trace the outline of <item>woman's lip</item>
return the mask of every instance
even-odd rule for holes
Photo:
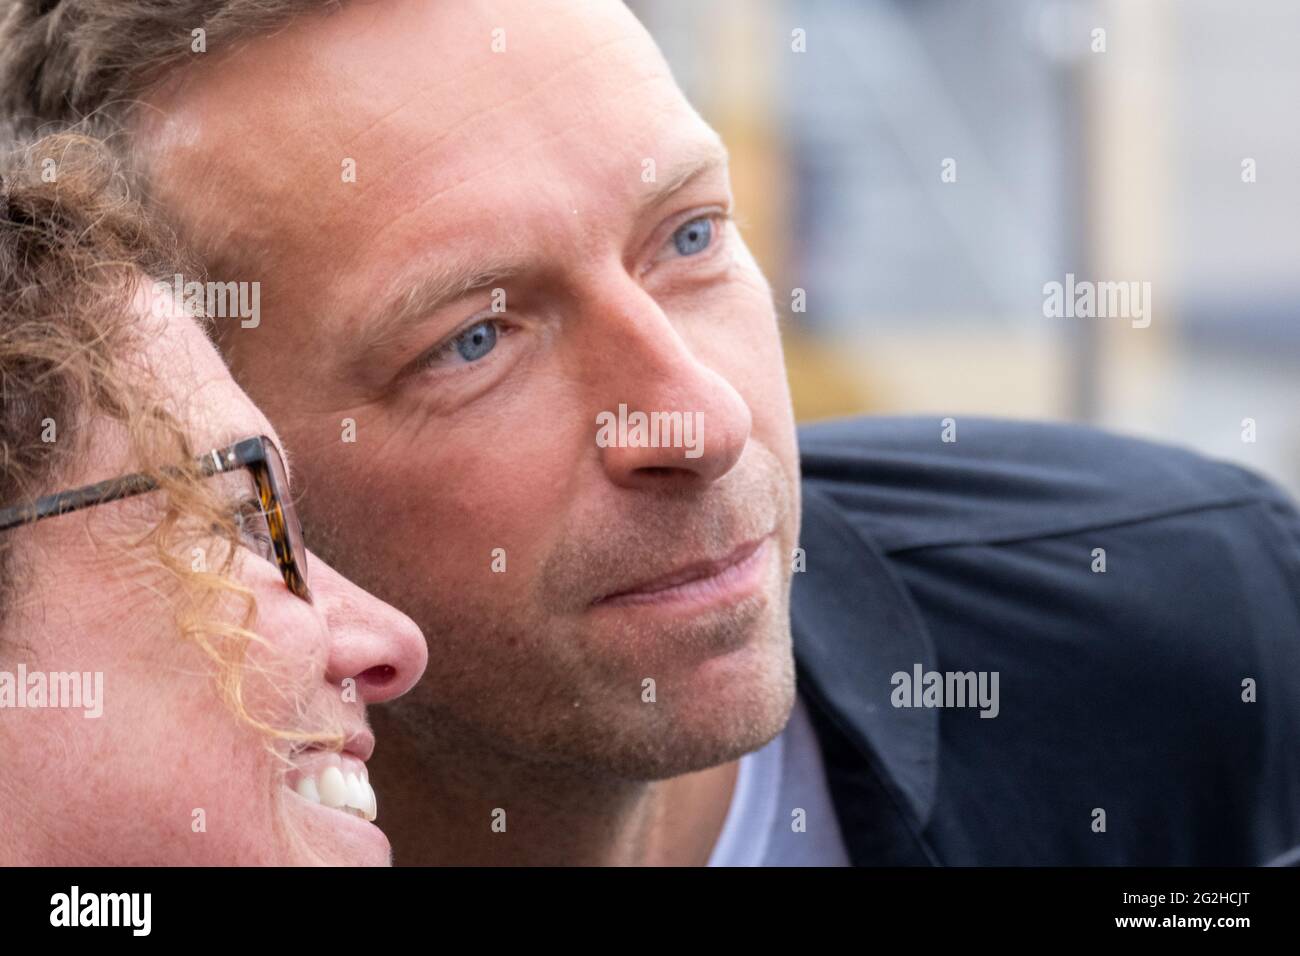
[[[289,758],[292,765],[284,773],[282,784],[288,792],[286,810],[298,814],[318,841],[333,847],[332,851],[356,862],[391,863],[391,846],[386,836],[374,821],[378,811],[376,795],[369,782],[366,761],[373,753],[375,742],[373,734],[364,724],[353,724],[352,729],[345,732],[343,749],[336,750],[319,747],[295,748]],[[327,783],[324,775],[331,769],[339,775]],[[356,777],[362,784],[359,789],[348,777]],[[341,775],[343,787],[339,790]]]
[[[373,753],[375,746],[375,739],[373,733],[367,728],[363,727],[348,735],[343,748],[344,752],[352,754],[364,762],[369,760]]]
[[[627,589],[614,592],[595,601],[593,607],[646,605],[727,597],[753,584],[759,567],[766,556],[771,534],[741,545],[725,558],[718,561],[694,563]]]
[[[295,760],[305,754],[324,752],[343,753],[354,757],[364,763],[368,761],[373,754],[375,746],[374,734],[364,725],[345,733],[341,751],[317,744],[303,744],[292,747],[289,754],[290,760]]]
[[[313,831],[322,835],[328,833],[342,847],[371,847],[375,855],[389,862],[391,857],[391,845],[386,835],[376,823],[350,813],[342,812],[305,798],[292,789],[286,796],[294,812],[304,814],[306,818],[312,821]]]

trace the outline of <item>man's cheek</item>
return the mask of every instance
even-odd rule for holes
[[[548,482],[530,479],[535,474],[526,456],[517,461],[496,463],[477,475],[460,474],[455,481],[433,480],[422,474],[408,475],[402,494],[408,506],[386,517],[395,532],[439,563],[468,569],[471,580],[480,570],[492,573],[496,566],[508,564],[511,571],[531,562],[534,544],[546,538],[548,527],[562,511],[562,502],[551,501],[546,491]],[[355,516],[359,527],[374,528],[374,518],[384,509],[362,508]]]

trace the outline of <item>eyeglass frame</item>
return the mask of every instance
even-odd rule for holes
[[[266,434],[243,439],[222,448],[213,449],[196,459],[195,465],[203,478],[247,468],[253,478],[271,538],[276,564],[289,591],[311,604],[312,597],[307,578],[307,550],[289,492],[283,458],[274,442]],[[32,503],[0,509],[0,531],[155,491],[160,487],[156,479],[141,473],[133,473],[93,484],[40,497]],[[177,469],[163,469],[169,473],[178,473]]]

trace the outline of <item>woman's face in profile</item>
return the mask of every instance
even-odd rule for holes
[[[282,731],[341,733],[344,751],[266,733],[239,719],[218,692],[212,658],[177,628],[172,597],[178,586],[140,541],[162,514],[161,494],[152,494],[41,522],[25,530],[20,550],[25,584],[0,636],[0,671],[80,674],[103,675],[99,717],[84,708],[19,708],[0,710],[0,750],[7,764],[0,790],[0,845],[18,856],[2,862],[52,865],[263,864],[387,864],[389,841],[368,818],[375,808],[364,765],[374,745],[365,720],[365,705],[401,695],[415,683],[427,662],[424,640],[410,619],[342,579],[313,556],[308,559],[313,604],[290,593],[275,566],[249,546],[236,553],[233,576],[257,601],[253,629],[263,640],[248,645],[239,671],[242,697],[251,716]],[[167,400],[190,426],[194,449],[208,450],[248,436],[276,433],[234,382],[202,331],[188,317],[141,315],[152,324],[142,366],[152,367]],[[133,472],[120,426],[94,421],[89,426],[91,455],[61,481],[65,488]],[[213,477],[237,504],[245,474]],[[239,623],[244,605],[230,602],[228,623]],[[201,545],[192,556],[196,568],[204,563]],[[214,554],[226,545],[214,536]]]

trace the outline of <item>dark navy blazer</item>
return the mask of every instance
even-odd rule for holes
[[[1300,517],[1288,496],[1247,470],[1184,450],[1075,426],[958,418],[956,442],[944,444],[939,419],[854,419],[801,428],[804,571],[794,574],[792,615],[799,692],[808,705],[822,748],[831,795],[851,859],[858,865],[1264,864],[1300,843]],[[999,715],[982,719],[976,707],[894,707],[895,673],[912,673],[998,672]]]

